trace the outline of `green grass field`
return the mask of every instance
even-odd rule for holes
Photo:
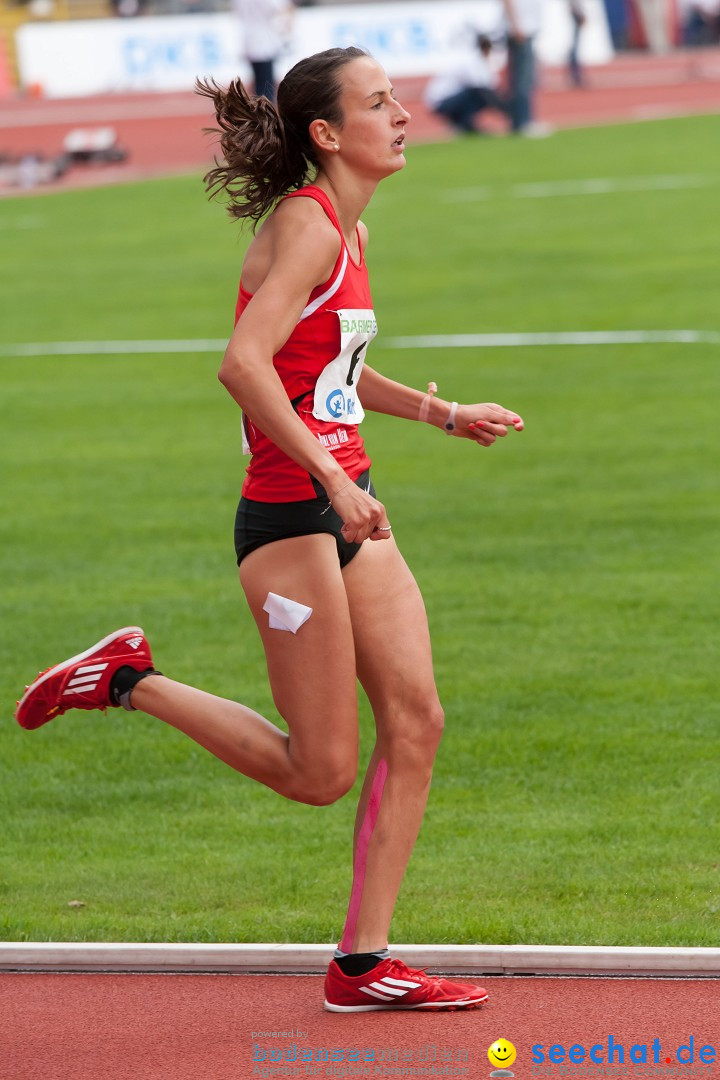
[[[719,565],[718,346],[704,344],[413,350],[390,348],[392,336],[433,333],[655,329],[719,330],[717,260],[720,243],[720,116],[562,132],[547,141],[477,140],[411,149],[407,171],[385,183],[367,214],[375,305],[381,330],[370,360],[387,374],[421,387],[433,377],[445,397],[502,401],[526,416],[526,432],[486,451],[404,422],[369,416],[365,426],[378,490],[426,597],[447,724],[425,824],[398,903],[394,941],[716,946],[720,897],[717,642]],[[0,936],[11,940],[337,941],[349,886],[353,796],[325,809],[294,805],[236,775],[175,732],[140,714],[70,714],[32,734],[11,720],[15,699],[35,671],[129,622],[145,626],[161,670],[274,715],[259,641],[236,580],[231,531],[243,471],[238,410],[214,378],[220,355],[0,357],[2,432],[2,539]],[[228,337],[244,241],[192,178],[0,201],[2,343]],[[599,179],[616,179],[618,191],[518,198],[517,185]],[[362,754],[371,748],[371,717],[362,705]]]

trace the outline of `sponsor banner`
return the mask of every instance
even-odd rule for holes
[[[229,13],[25,24],[15,33],[22,86],[39,85],[47,97],[70,97],[112,92],[191,90],[196,76],[214,76],[221,84],[237,76],[247,77],[250,71],[243,58],[242,25],[237,17]],[[415,3],[397,2],[297,9],[292,31],[292,41],[278,63],[279,75],[303,56],[335,46],[360,45],[368,50],[383,64],[391,78],[431,75],[451,70],[457,51],[466,47],[473,29],[499,36],[502,32],[502,0],[419,0]],[[572,24],[567,0],[546,0],[543,27],[536,44],[540,61],[553,65],[565,64],[571,40]],[[581,35],[580,58],[584,64],[608,63],[613,54],[602,0],[584,0],[588,18]]]
[[[350,4],[342,6],[301,10],[296,21],[293,60],[326,48],[358,44],[367,49],[383,66],[391,78],[440,74],[452,69],[453,59],[467,47],[472,31],[481,31],[498,38],[502,35],[504,22],[502,0],[419,0],[415,3]],[[542,29],[536,43],[539,59],[550,66],[566,64],[572,38],[572,22],[568,0],[545,0]],[[580,42],[580,61],[586,64],[608,63],[612,58],[613,52],[602,0],[583,0],[588,19],[582,30]]]
[[[69,21],[21,26],[16,35],[19,71],[23,87],[39,85],[46,97],[73,97],[115,92],[191,90],[197,75],[215,74],[222,82],[250,72],[239,62],[241,35],[238,19],[226,14],[190,15],[180,16]]]

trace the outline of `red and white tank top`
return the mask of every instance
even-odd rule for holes
[[[329,451],[352,480],[371,465],[357,427],[364,415],[357,393],[357,384],[363,365],[367,346],[378,331],[373,312],[367,270],[359,238],[360,262],[354,261],[345,243],[335,211],[327,195],[318,187],[310,185],[285,197],[310,197],[321,205],[341,237],[341,249],[330,279],[314,289],[291,335],[273,359],[273,364],[296,411],[308,428]],[[250,499],[268,502],[286,502],[314,498],[316,493],[309,473],[282,451],[245,414],[243,421],[246,444],[252,455],[241,494]],[[236,324],[251,298],[241,282],[236,310]]]

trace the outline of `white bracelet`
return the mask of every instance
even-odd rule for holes
[[[447,435],[452,435],[455,430],[455,417],[458,406],[458,401],[452,402],[450,412],[444,426]]]

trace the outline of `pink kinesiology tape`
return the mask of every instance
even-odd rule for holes
[[[370,795],[358,837],[353,870],[353,882],[346,921],[342,938],[339,947],[341,951],[348,953],[352,951],[365,881],[368,851],[379,812],[388,770],[387,762],[382,758],[378,763],[370,791]]]

